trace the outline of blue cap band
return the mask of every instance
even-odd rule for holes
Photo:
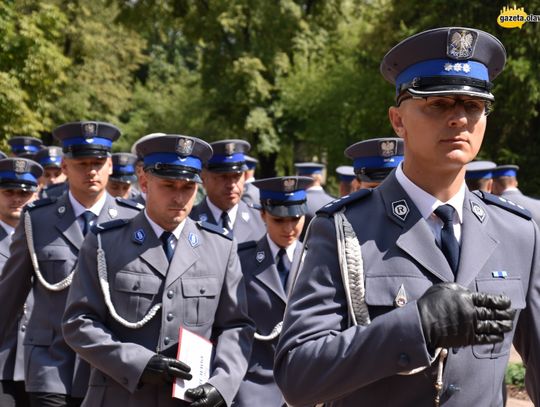
[[[322,168],[316,167],[297,167],[297,173],[300,175],[319,174],[323,173],[322,172]]]
[[[95,137],[91,138],[77,137],[66,139],[63,140],[63,148],[75,145],[90,145],[92,144],[97,145],[101,145],[110,148],[112,147],[112,140],[105,138]]]
[[[235,153],[231,155],[215,154],[214,154],[208,162],[210,164],[230,163],[234,163],[245,162],[245,155],[242,153]]]
[[[33,145],[13,145],[12,144],[11,149],[13,152],[37,152],[41,149],[39,146]]]
[[[145,156],[143,161],[145,166],[150,166],[159,163],[169,165],[174,165],[193,168],[199,171],[202,169],[202,164],[201,160],[197,158],[192,156],[184,157],[180,157],[174,153],[153,153]]]
[[[347,182],[352,182],[356,177],[353,175],[343,175],[339,174],[338,176],[340,181]]]
[[[30,173],[17,173],[13,171],[1,171],[0,174],[0,180],[5,180],[22,181],[26,181],[31,182],[37,184],[37,179]]]
[[[400,73],[396,78],[396,88],[398,92],[402,84],[411,82],[414,78],[419,77],[448,76],[455,76],[468,77],[482,80],[489,81],[489,76],[487,67],[482,63],[475,61],[459,61],[443,59],[434,59],[420,62],[410,66]]]
[[[60,156],[54,156],[52,157],[50,156],[46,156],[39,160],[39,164],[40,164],[43,166],[47,166],[52,164],[59,165],[60,165],[62,157]]]
[[[509,169],[494,170],[493,173],[493,177],[496,178],[505,176],[516,177],[517,175],[517,170],[512,168],[507,168]]]
[[[123,166],[117,165],[113,165],[113,172],[133,173],[135,173],[135,167],[132,165],[127,165]]]
[[[372,169],[393,168],[397,167],[403,160],[405,156],[401,156],[385,157],[376,156],[370,157],[362,157],[358,158],[353,161],[353,167],[356,169],[365,168]]]
[[[467,179],[488,179],[492,178],[492,174],[493,174],[492,170],[486,170],[484,171],[467,171],[465,177]]]
[[[306,200],[306,194],[305,190],[300,190],[289,192],[281,192],[276,191],[260,190],[260,197],[261,201],[268,199],[280,202],[290,202],[297,201]]]

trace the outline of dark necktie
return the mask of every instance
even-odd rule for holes
[[[221,215],[222,227],[229,233],[233,232],[232,231],[231,225],[230,223],[230,219],[227,212],[225,211],[223,211]]]
[[[174,237],[173,233],[166,231],[165,231],[161,234],[160,239],[162,242],[163,248],[167,258],[170,263],[174,253],[173,243],[174,241]]]
[[[455,276],[458,268],[460,253],[460,249],[459,244],[454,234],[453,221],[455,210],[451,205],[446,204],[438,207],[434,212],[443,222],[443,227],[441,231],[441,248]]]
[[[283,288],[285,288],[287,281],[289,272],[289,268],[286,265],[285,261],[286,253],[285,249],[281,248],[278,252],[277,259],[278,257],[277,267],[276,265],[279,275]]]
[[[82,213],[83,221],[83,227],[82,232],[84,237],[86,235],[91,225],[91,222],[95,216],[93,212],[86,210],[88,211],[86,211]]]

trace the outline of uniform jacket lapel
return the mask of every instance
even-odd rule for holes
[[[467,287],[496,249],[499,242],[489,227],[490,220],[485,209],[483,202],[473,194],[467,191],[465,197],[464,203],[460,259],[456,282]]]
[[[201,239],[201,234],[194,222],[188,218],[185,224],[179,239],[177,243],[166,280],[166,288],[170,285],[188,270],[200,257],[198,252]]]
[[[115,199],[110,195],[106,192],[106,198],[105,203],[98,216],[96,222],[101,223],[116,219],[118,215],[117,205]]]
[[[56,206],[56,213],[59,219],[55,224],[55,226],[64,237],[79,250],[82,244],[84,238],[80,226],[76,219],[73,208],[69,200],[69,195],[66,193],[61,196],[57,201]]]
[[[250,219],[252,215],[249,210],[247,204],[242,201],[239,201],[238,208],[235,221],[233,227],[233,236],[242,236],[242,237],[251,235]],[[255,225],[253,222],[251,225]]]
[[[379,187],[385,206],[387,215],[391,220],[402,228],[402,232],[398,234],[396,244],[400,248],[428,271],[443,281],[454,281],[454,275],[444,255],[436,243],[435,238],[429,226],[416,207],[410,198],[403,189],[397,180],[393,172],[384,183]]]
[[[258,259],[255,263],[256,265],[253,271],[254,277],[271,290],[286,303],[286,295],[281,282],[269,245],[266,235],[261,239],[259,241],[255,253],[258,258],[262,257],[261,253],[264,253],[264,258],[259,263]],[[289,281],[291,280],[291,276],[289,274]]]
[[[216,225],[218,224],[211,211],[207,203],[208,198],[204,198],[199,204],[196,209],[196,215],[191,217],[196,221],[205,221],[210,223]]]
[[[163,249],[162,242],[156,235],[146,218],[144,212],[141,212],[134,217],[131,223],[132,237],[132,244],[138,249],[138,255],[159,273],[163,276],[166,276],[169,263]],[[141,242],[134,236],[141,231],[144,233],[144,240]]]

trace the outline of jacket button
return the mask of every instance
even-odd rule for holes
[[[167,321],[170,321],[174,319],[174,315],[172,313],[168,313],[166,317]]]
[[[206,289],[204,288],[200,288],[200,294],[204,294],[206,291]]]
[[[165,337],[164,340],[164,344],[167,345],[169,344],[171,340],[170,339],[169,337]]]
[[[170,289],[167,293],[167,297],[170,299],[172,299],[174,295],[174,292],[171,290]]]
[[[133,290],[135,291],[138,291],[140,287],[139,283],[137,283],[133,286]]]
[[[25,325],[21,325],[21,329],[20,327],[21,332],[25,332],[26,330],[26,326]]]
[[[403,353],[399,355],[398,364],[398,366],[403,367],[407,367],[410,363],[410,359],[408,355],[404,353]]]

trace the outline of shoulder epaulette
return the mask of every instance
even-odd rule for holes
[[[196,221],[195,223],[201,228],[211,232],[222,236],[230,240],[232,240],[233,239],[232,234],[227,233],[224,233],[224,229],[218,226],[205,221]]]
[[[250,241],[243,242],[238,244],[238,251],[241,251],[247,249],[252,248],[257,246],[257,241],[252,240]]]
[[[345,206],[351,203],[359,200],[371,194],[372,189],[361,189],[351,194],[335,200],[324,206],[316,212],[317,215],[330,216],[341,209]]]
[[[483,191],[478,190],[472,192],[479,197],[485,202],[489,204],[492,204],[507,210],[510,212],[515,214],[528,220],[532,220],[532,216],[529,210],[528,210],[522,206],[515,203],[502,197],[491,194]]]
[[[126,225],[132,220],[130,219],[116,219],[114,220],[98,224],[96,224],[91,227],[91,231],[95,234],[96,234]]]
[[[42,199],[36,200],[26,205],[25,208],[27,210],[32,210],[36,208],[45,206],[53,203],[57,201],[57,198],[44,198]]]
[[[145,207],[145,206],[138,202],[136,202],[132,200],[119,197],[116,197],[116,202],[123,206],[126,206],[135,209],[139,210],[143,210]]]

